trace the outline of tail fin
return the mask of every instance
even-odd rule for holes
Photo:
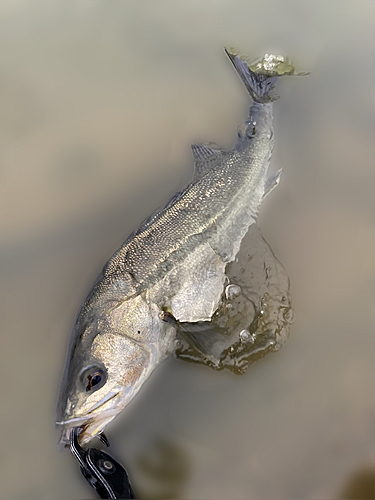
[[[255,102],[262,103],[271,102],[277,100],[278,96],[274,92],[276,83],[279,77],[283,75],[295,75],[295,69],[292,63],[289,59],[282,56],[267,54],[259,61],[254,63],[250,66],[245,59],[232,49],[227,50],[225,47],[225,51],[235,68],[250,95]]]

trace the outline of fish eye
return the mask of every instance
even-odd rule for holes
[[[88,375],[88,384],[86,387],[86,392],[90,391],[90,390],[101,382],[102,378],[100,374],[98,373],[97,373],[93,375],[95,376]]]
[[[86,392],[93,392],[101,387],[105,384],[106,380],[106,374],[104,370],[100,367],[96,366],[91,366],[86,368],[82,371],[80,375],[81,381],[84,387]]]

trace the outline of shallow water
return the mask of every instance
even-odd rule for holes
[[[248,98],[221,48],[234,45],[253,58],[268,52],[290,55],[299,71],[311,71],[310,77],[285,79],[278,90],[281,99],[275,104],[275,138],[274,169],[284,168],[280,185],[264,202],[257,225],[289,275],[295,320],[283,349],[252,364],[242,376],[170,358],[153,375],[126,412],[107,429],[113,454],[127,466],[137,493],[147,498],[343,498],[354,495],[350,485],[374,472],[375,405],[373,396],[375,312],[375,207],[374,188],[375,76],[374,55],[375,6],[372,2],[272,0],[247,2],[241,0],[136,2],[3,0],[0,5],[0,220],[2,403],[0,412],[3,456],[0,469],[0,496],[6,498],[94,498],[68,451],[58,452],[54,414],[70,333],[78,307],[105,261],[140,222],[192,178],[191,142],[214,141],[231,148],[236,138],[236,128],[247,114]]]

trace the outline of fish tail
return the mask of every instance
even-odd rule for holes
[[[275,86],[279,77],[285,75],[295,75],[295,69],[292,63],[289,59],[279,55],[266,54],[260,61],[250,63],[242,56],[237,52],[232,49],[225,49],[226,53],[233,64],[237,72],[250,95],[255,102],[262,103],[273,102],[279,98],[275,93]]]

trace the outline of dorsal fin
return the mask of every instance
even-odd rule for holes
[[[200,144],[194,144],[191,146],[193,154],[194,160],[195,170],[194,177],[193,181],[200,179],[204,175],[211,169],[220,163],[229,153],[229,152],[222,149],[217,144],[213,143],[202,143]]]

